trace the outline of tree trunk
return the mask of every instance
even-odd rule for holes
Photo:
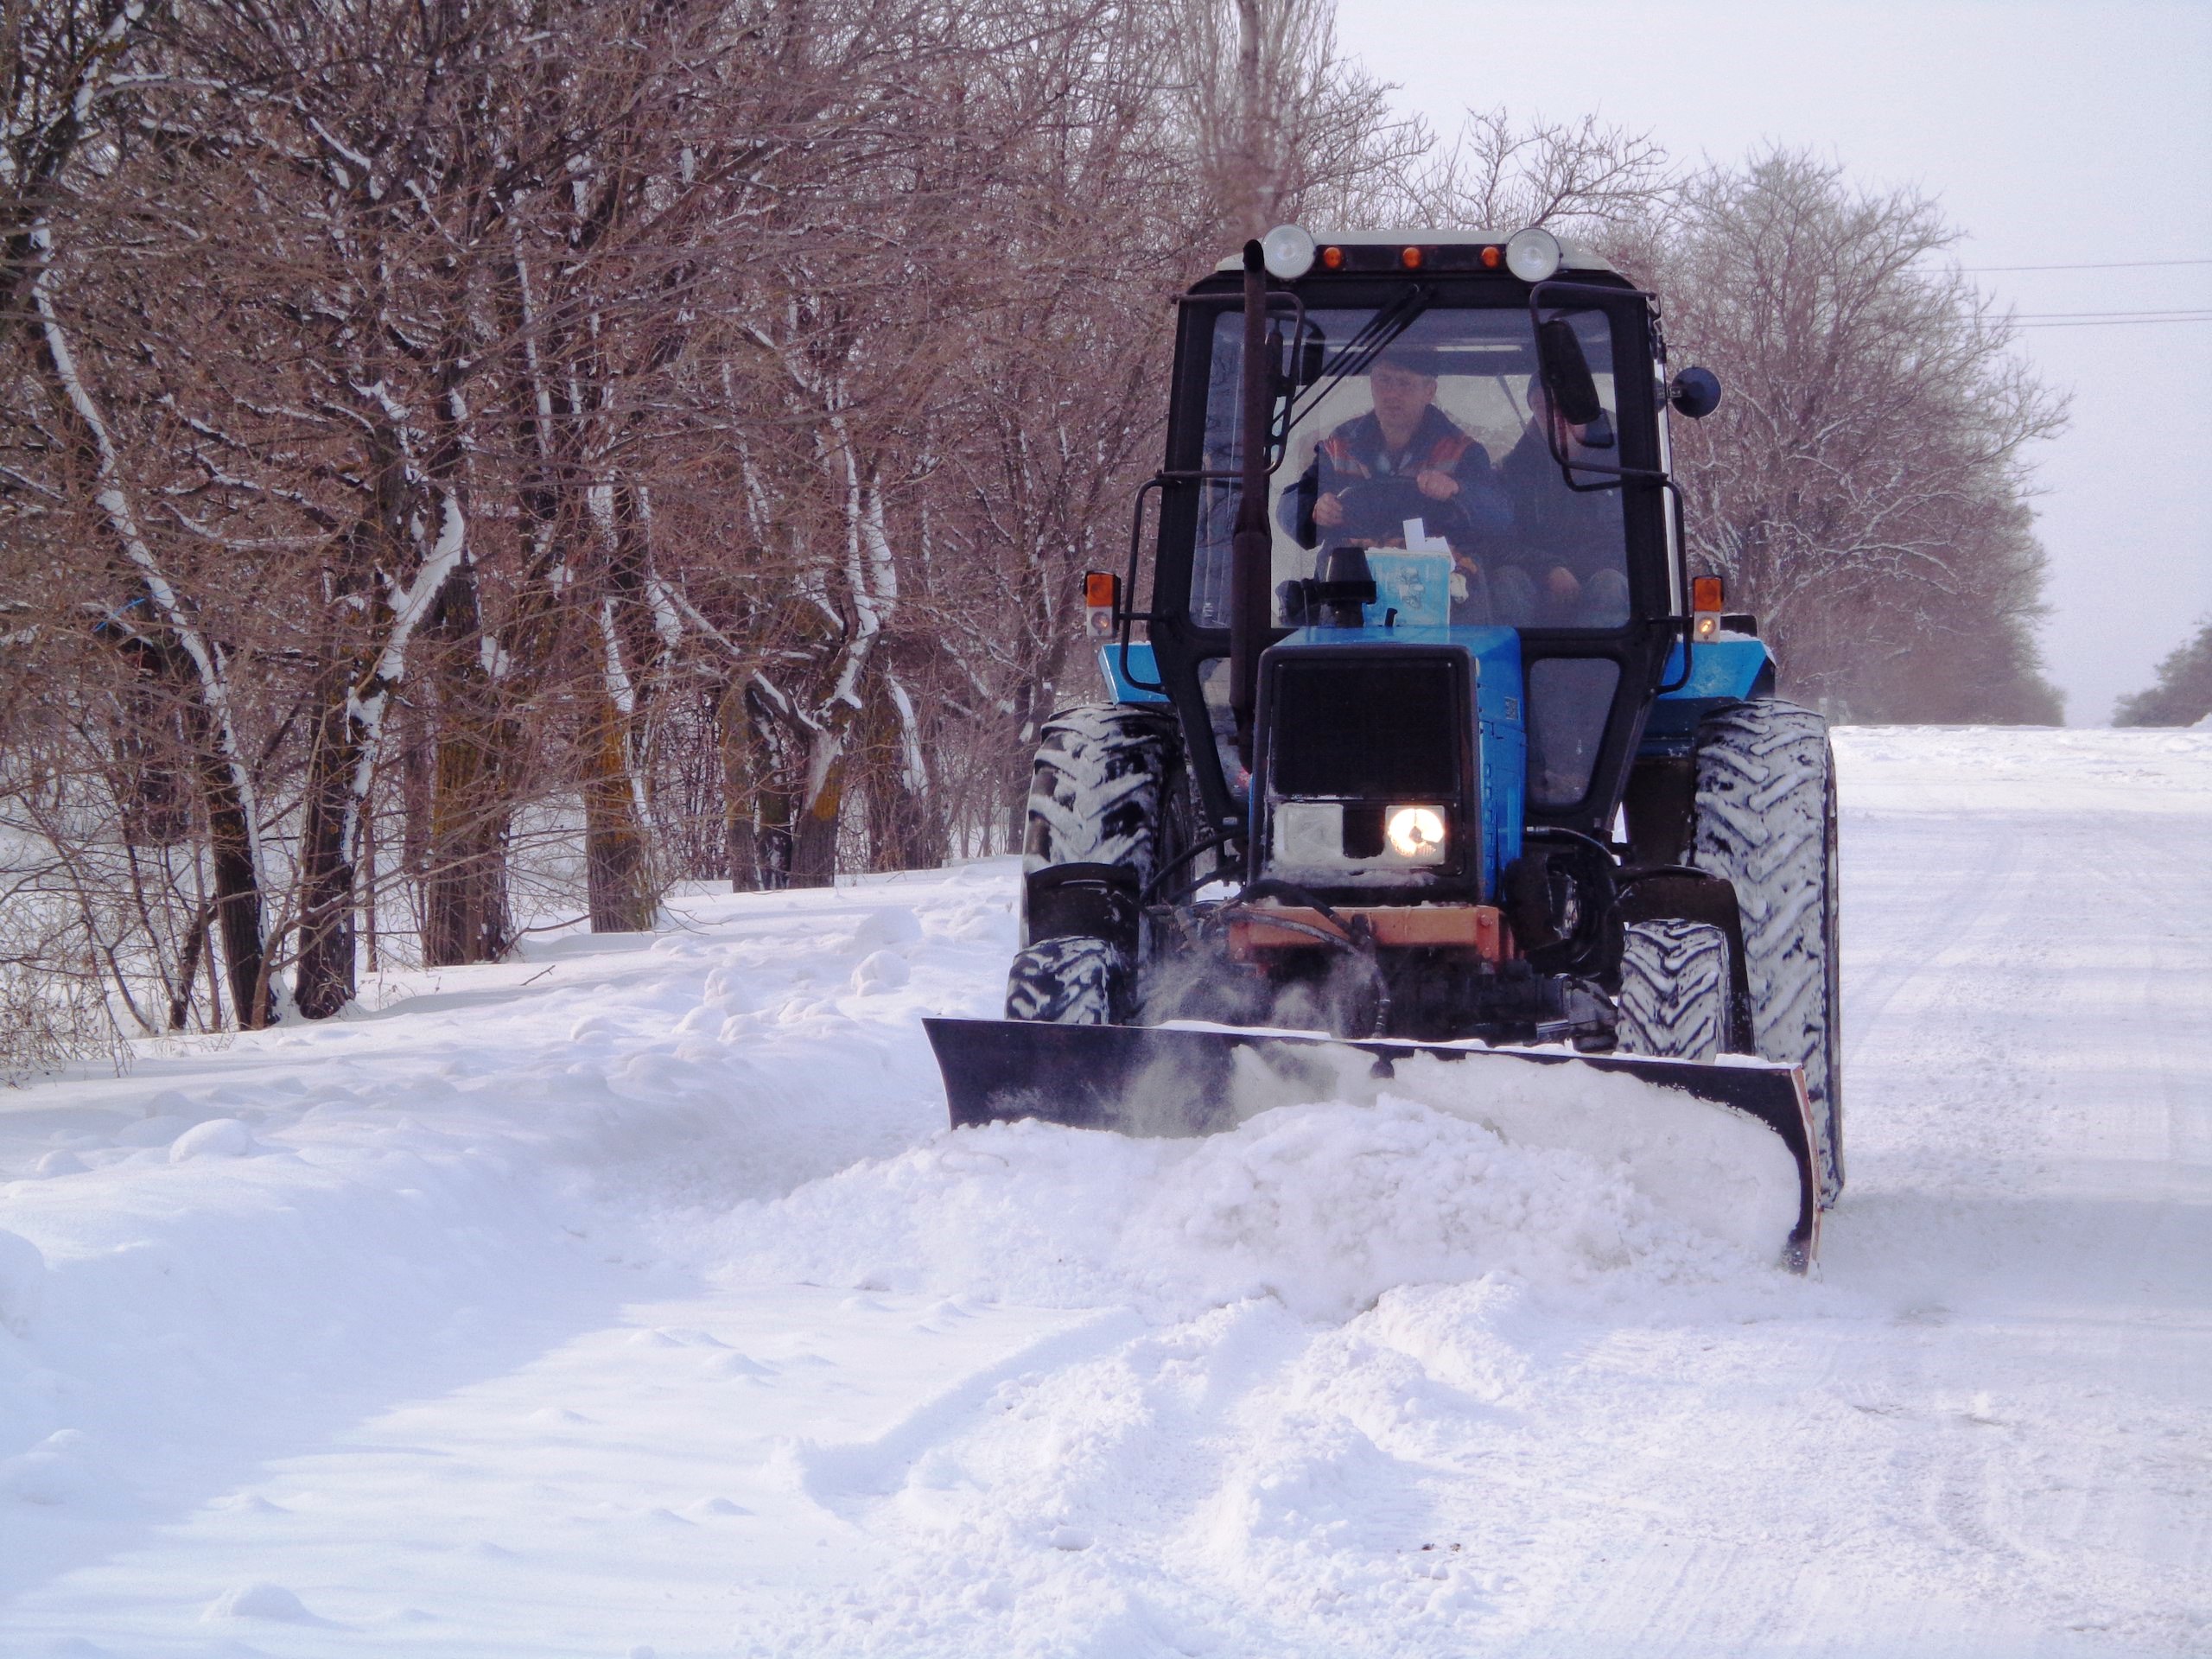
[[[868,765],[862,786],[867,806],[872,867],[880,871],[934,868],[943,866],[950,850],[944,816],[932,795],[918,719],[906,688],[895,676],[886,673],[873,701]]]
[[[621,711],[610,701],[605,702],[587,745],[588,773],[583,791],[586,822],[586,856],[590,925],[593,933],[650,931],[658,915],[658,899],[644,826],[639,822]]]
[[[726,843],[733,892],[780,890],[788,885],[792,847],[791,791],[783,785],[776,761],[776,734],[756,685],[749,677],[734,679],[724,691],[717,709],[718,738],[722,759]]]
[[[509,807],[499,765],[505,744],[513,741],[512,723],[501,720],[494,686],[479,653],[479,614],[473,573],[464,569],[447,584],[438,603],[437,628],[448,647],[440,653],[436,728],[431,771],[423,941],[425,965],[448,966],[499,961],[512,943],[505,861]]]
[[[822,887],[834,886],[837,868],[837,850],[846,760],[842,753],[834,755],[823,768],[820,781],[809,793],[793,818],[788,886],[794,887]],[[834,744],[838,740],[825,734],[815,736],[817,745]]]
[[[225,969],[239,1028],[251,1030],[265,1027],[274,1014],[273,996],[266,982],[261,897],[248,814],[232,766],[204,729],[200,728],[200,775],[208,821],[214,892],[213,898]],[[194,727],[203,728],[208,724],[204,712],[194,702],[188,705]]]
[[[356,990],[353,853],[347,845],[350,797],[360,757],[346,697],[351,683],[346,659],[333,645],[319,678],[317,702],[320,709],[309,755],[298,858],[301,927],[294,990],[294,1002],[304,1017],[316,1019],[332,1016],[351,1001]]]

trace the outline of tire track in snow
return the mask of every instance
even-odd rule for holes
[[[1891,931],[1874,948],[1853,949],[1853,931],[1872,925],[1878,908],[1874,894],[1859,891],[1866,880],[1854,883],[1848,846],[1839,855],[1845,885],[1841,928],[1845,949],[1844,1014],[1846,1026],[1846,1135],[1848,1146],[1851,1070],[1873,1040],[1890,1003],[1908,986],[1952,964],[1956,943],[1931,956],[1925,946],[1930,938],[1959,941],[1965,931],[1980,923],[1995,898],[1999,885],[2010,882],[2018,864],[2023,836],[2016,828],[1999,824],[1986,866],[1959,869],[1930,913],[1919,904],[1897,904]],[[1853,842],[1867,830],[1854,831]]]

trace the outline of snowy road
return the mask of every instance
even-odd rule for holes
[[[145,1055],[129,1077],[54,1084],[0,1097],[0,1654],[683,1656],[713,1654],[2120,1656],[2212,1650],[2212,734],[1863,730],[1842,734],[1849,1191],[1827,1224],[1820,1277],[1795,1281],[1687,1226],[1618,1170],[1518,1146],[1418,1102],[1289,1107],[1211,1141],[1163,1146],[1023,1126],[947,1137],[918,1012],[991,1013],[1012,936],[1010,868],[1001,863],[806,894],[689,899],[662,935],[537,944],[515,965],[394,978],[345,1021]]]

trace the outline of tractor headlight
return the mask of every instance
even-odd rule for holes
[[[1559,242],[1548,231],[1532,226],[1514,234],[1505,245],[1505,263],[1513,275],[1531,284],[1550,279],[1559,270],[1564,254]]]
[[[1263,264],[1271,275],[1287,281],[1302,277],[1313,266],[1316,255],[1316,243],[1312,235],[1298,225],[1287,225],[1274,227],[1262,240]]]
[[[1391,850],[1401,858],[1417,862],[1441,862],[1445,857],[1446,829],[1444,813],[1440,808],[1423,805],[1395,805],[1387,810],[1384,823],[1385,838]]]

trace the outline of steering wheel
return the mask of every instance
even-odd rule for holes
[[[1331,536],[1366,537],[1379,542],[1402,537],[1404,520],[1417,518],[1423,519],[1431,536],[1446,533],[1448,518],[1457,518],[1456,503],[1433,499],[1421,493],[1413,477],[1402,475],[1355,480],[1336,493],[1344,512],[1341,524],[1325,530]]]

